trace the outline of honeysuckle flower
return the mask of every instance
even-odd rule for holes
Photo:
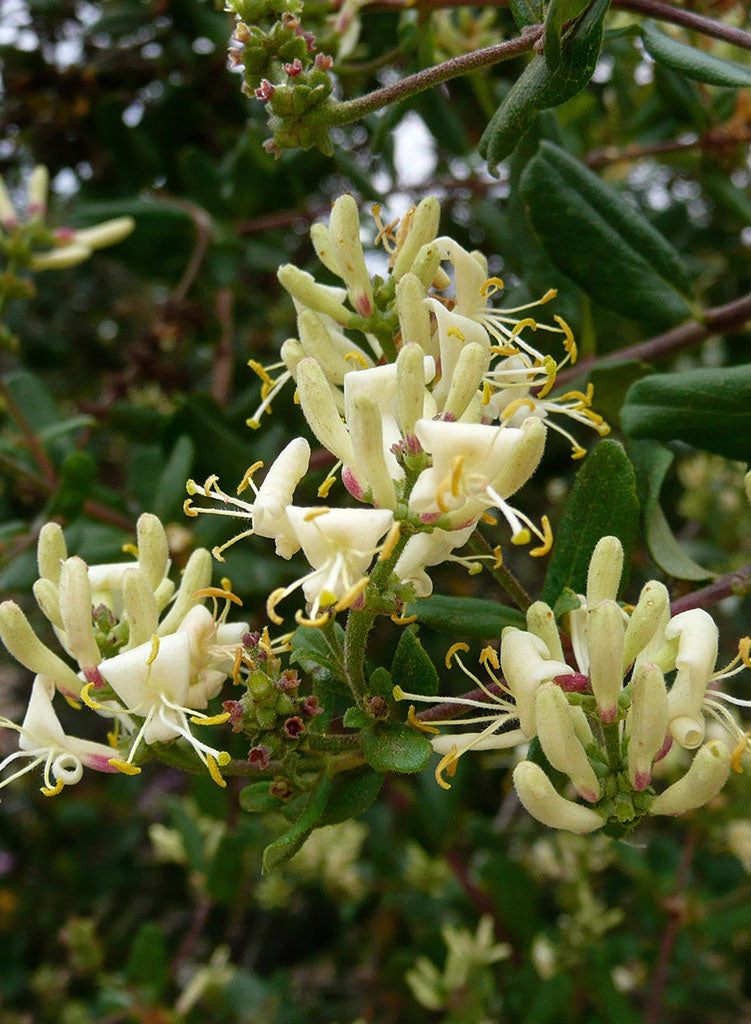
[[[555,789],[548,777],[540,766],[533,762],[525,760],[516,765],[513,775],[514,786],[522,804],[533,817],[549,827],[584,834],[594,831],[602,827],[605,823],[603,817],[594,810],[580,805],[561,796]]]
[[[275,610],[278,603],[301,586],[310,606],[309,620],[305,620],[299,610],[296,620],[317,623],[327,617],[329,608],[338,611],[348,607],[362,594],[368,581],[367,570],[376,554],[383,551],[382,538],[394,528],[393,513],[388,509],[333,509],[326,507],[304,508],[289,505],[286,510],[287,517],[312,570],[288,586],[279,588],[270,595],[267,602],[267,613],[273,622],[280,623],[284,621]]]
[[[183,505],[187,516],[197,516],[200,512],[250,521],[251,526],[213,550],[214,556],[221,561],[223,551],[237,541],[253,534],[275,539],[277,554],[288,560],[301,546],[287,517],[286,508],[291,502],[295,488],[307,471],[310,455],[310,446],[304,438],[295,438],[283,450],[271,465],[260,487],[255,486],[253,476],[264,464],[259,461],[249,467],[237,489],[238,496],[249,486],[256,497],[251,503],[220,490],[217,477],[213,474],[201,486],[192,480],[187,480],[186,489],[190,496]],[[196,507],[191,500],[196,494],[221,503],[222,507]]]
[[[125,774],[138,774],[140,770],[134,760],[142,743],[168,742],[180,738],[185,739],[208,770],[213,780],[220,786],[226,785],[218,769],[229,762],[229,755],[203,742],[191,731],[189,722],[197,726],[219,724],[227,720],[230,715],[207,716],[191,704],[189,695],[192,682],[196,674],[191,661],[192,631],[185,629],[160,639],[155,635],[150,642],[102,662],[99,667],[100,674],[123,703],[123,712],[141,719],[134,737],[128,740],[127,757],[110,756],[110,765]],[[86,686],[82,692],[82,698],[96,709],[98,704]],[[201,694],[197,702],[205,706],[205,696]]]
[[[432,592],[432,582],[425,571],[428,567],[438,565],[446,561],[457,561],[466,566],[476,564],[479,569],[480,564],[469,559],[461,559],[451,554],[455,549],[464,546],[476,527],[474,523],[468,527],[453,531],[447,531],[435,528],[431,533],[418,533],[409,538],[394,567],[394,572],[403,584],[411,584],[417,597],[428,597]]]
[[[699,749],[685,775],[666,789],[656,797],[650,808],[650,814],[678,815],[702,806],[717,795],[727,780],[732,764],[731,752],[721,740],[711,740]]]
[[[185,632],[189,635],[191,672],[190,683],[187,694],[187,703],[190,708],[203,710],[211,699],[217,696],[227,678],[233,671],[237,650],[249,628],[246,622],[225,622],[234,595],[228,592],[218,593],[213,600],[225,598],[225,607],[220,615],[212,615],[206,607],[201,605],[195,606],[184,619],[177,632]]]
[[[17,761],[29,760],[27,764],[0,781],[0,789],[41,765],[44,784],[40,791],[46,796],[54,796],[61,792],[64,786],[79,783],[85,766],[104,773],[116,771],[109,763],[114,751],[107,745],[67,735],[64,731],[53,708],[50,687],[45,677],[37,675],[33,683],[27,711],[20,726],[0,716],[0,727],[17,731],[19,735],[19,749],[4,758],[0,763],[0,773]]]

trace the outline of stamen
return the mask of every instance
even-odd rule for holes
[[[225,779],[221,775],[217,762],[211,755],[207,755],[207,764],[209,773],[215,784],[221,788],[226,788],[227,784]]]
[[[743,773],[743,769],[741,760],[748,746],[751,733],[745,732],[742,739],[734,749],[731,756],[731,768],[737,773]]]
[[[451,668],[451,659],[461,651],[469,654],[469,645],[464,642],[456,642],[450,647],[446,653],[444,662],[447,669]]]
[[[236,492],[238,496],[249,486],[257,493],[255,486],[252,479],[254,473],[264,466],[264,462],[260,459],[247,468],[240,483],[237,488]]]
[[[131,543],[124,543],[121,548],[122,552],[132,554],[136,558],[138,558],[138,549],[136,545]]]
[[[212,716],[199,716],[197,713],[190,717],[190,721],[194,724],[202,726],[207,726],[220,725],[226,723],[230,717],[230,712],[223,713]]]
[[[548,554],[552,547],[553,541],[553,535],[548,516],[544,514],[541,518],[541,524],[543,532],[543,543],[539,546],[529,551],[530,557],[540,557]]]
[[[323,612],[315,618],[306,618],[301,608],[295,612],[295,621],[300,625],[312,628],[319,628],[325,625],[328,621],[330,616],[328,611]]]
[[[44,786],[40,788],[40,792],[46,797],[53,797],[60,794],[65,784],[63,778],[58,778],[55,785],[51,787]]]
[[[408,724],[423,732],[436,735],[440,734],[440,730],[436,727],[423,722],[416,717],[414,704],[409,706],[407,720]]]
[[[408,616],[400,615],[393,613],[390,617],[391,621],[398,625],[408,625],[418,620],[418,614],[412,614]]]
[[[439,786],[445,790],[449,790],[451,786],[443,777],[444,772],[453,778],[455,774],[458,760],[458,748],[455,744],[448,753],[442,757],[437,766],[435,772],[435,777]]]
[[[211,586],[198,590],[193,594],[193,598],[197,599],[205,597],[221,598],[240,606],[243,604],[242,600],[228,590]]]
[[[338,613],[350,607],[365,590],[369,582],[369,578],[365,575],[359,581],[349,588],[334,606],[334,611]]]
[[[391,556],[399,540],[401,531],[401,527],[399,522],[395,521],[389,530],[381,546],[377,561],[382,562],[387,561]]]
[[[119,758],[112,758],[108,760],[108,764],[123,774],[131,776],[137,775],[141,773],[141,768],[132,764],[128,761],[123,760]]]

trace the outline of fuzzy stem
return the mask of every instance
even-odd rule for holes
[[[485,560],[482,565],[491,573],[507,594],[521,610],[525,612],[533,602],[530,596],[521,584],[506,566],[494,567]],[[484,536],[477,529],[469,539],[468,545],[474,554],[481,555],[493,555],[493,550]]]

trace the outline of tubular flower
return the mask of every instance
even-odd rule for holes
[[[41,675],[35,677],[27,710],[20,726],[0,716],[0,727],[17,731],[19,735],[19,749],[0,762],[0,773],[15,762],[27,760],[27,764],[0,781],[0,788],[42,765],[43,782],[42,793],[46,796],[58,795],[65,786],[79,782],[85,766],[104,773],[116,771],[109,763],[114,752],[108,745],[66,735],[55,713],[48,683]]]

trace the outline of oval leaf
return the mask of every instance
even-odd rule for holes
[[[478,598],[433,595],[410,603],[409,612],[417,615],[420,622],[433,629],[439,630],[453,636],[464,636],[480,639],[494,639],[498,637],[505,626],[524,626],[525,620],[523,613],[515,609],[490,600]]]
[[[437,694],[439,686],[439,677],[433,662],[422,646],[413,627],[408,627],[402,634],[391,665],[391,685],[400,685],[403,689],[430,696]]]
[[[728,88],[751,86],[751,68],[716,56],[676,40],[658,29],[652,21],[646,21],[642,29],[642,39],[646,50],[654,60],[687,77],[705,83]]]
[[[392,722],[388,722],[375,725],[360,732],[363,752],[369,764],[376,772],[383,773],[391,771],[405,773],[413,773],[421,771],[426,767],[430,759],[432,748],[425,736],[406,725]]]
[[[263,850],[262,869],[264,874],[291,858],[301,847],[321,819],[326,807],[332,786],[332,780],[324,776],[312,791],[306,805],[297,819],[289,829]]]
[[[319,826],[335,824],[358,816],[374,803],[384,782],[384,776],[367,768],[346,772],[335,776],[325,812],[319,822]]]

